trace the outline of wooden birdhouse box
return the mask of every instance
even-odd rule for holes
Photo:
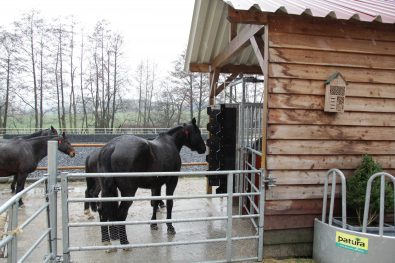
[[[324,111],[327,112],[344,112],[345,99],[346,89],[347,83],[342,75],[338,72],[337,72],[333,74],[325,81],[325,89],[326,87],[325,96],[325,104]]]

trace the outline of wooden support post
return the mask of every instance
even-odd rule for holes
[[[264,34],[264,41],[261,36],[254,35],[254,36],[250,38],[250,41],[264,76],[264,90],[262,120],[262,149],[261,168],[266,170],[267,164],[267,125],[268,103],[267,101],[268,97],[268,60],[269,56],[268,49],[269,49],[268,44],[269,40],[268,39],[268,27],[266,24]]]

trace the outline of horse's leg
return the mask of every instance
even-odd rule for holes
[[[161,209],[162,208],[166,207],[165,202],[164,204],[163,200],[158,200],[158,205]],[[151,200],[151,205],[153,208],[154,204],[154,200]],[[158,196],[162,195],[161,194],[161,188],[159,188],[159,192]],[[151,189],[151,193],[153,197],[154,196],[153,191],[155,190]]]
[[[175,176],[168,179],[168,181],[166,184],[166,196],[172,196],[174,192],[178,182],[178,177]],[[171,219],[172,217],[173,200],[172,199],[168,199],[166,200],[167,210],[167,219]],[[172,223],[166,223],[167,225],[167,230],[168,234],[173,235],[177,233],[172,225]]]
[[[93,178],[88,178],[87,176],[86,181],[86,185],[87,187],[85,191],[85,198],[90,198],[92,197],[90,193],[91,193],[91,189],[89,188],[93,187],[91,185],[91,179]],[[89,203],[90,202],[86,201],[84,203],[84,214],[88,216],[88,219],[94,219],[94,217],[91,213],[89,207]]]
[[[93,178],[95,179],[95,183],[93,189],[94,190],[91,190],[90,194],[91,196],[96,198],[98,197],[101,190],[100,184],[98,178]],[[90,202],[90,206],[92,211],[96,212],[97,210],[97,202]]]
[[[14,174],[12,183],[11,184],[11,192],[14,193],[15,193],[15,187],[17,180],[17,174]]]
[[[16,193],[18,193],[24,189],[24,184],[25,186],[26,179],[28,175],[27,173],[18,173],[17,176],[17,182]],[[22,198],[19,201],[19,207],[23,207],[24,205]]]
[[[121,221],[125,221],[127,217],[128,211],[133,202],[131,201],[121,201],[121,202],[118,208],[118,220]],[[122,245],[129,244],[129,242],[127,238],[126,229],[125,225],[122,225],[118,226],[120,240],[120,244]],[[134,197],[137,190],[137,187],[132,186],[134,187],[129,188],[119,187],[120,188],[121,196],[125,197],[129,196]]]
[[[100,219],[103,222],[112,221],[116,221],[118,205],[117,202],[101,202],[99,211]],[[102,189],[102,197],[117,197],[117,189],[112,178],[103,178],[103,185],[107,186]],[[101,226],[102,236],[102,241],[104,245],[111,245],[110,238],[115,236],[117,232],[117,228],[114,226]],[[112,249],[106,252],[111,252],[116,251],[116,249]],[[110,235],[108,235],[108,229],[110,229]]]
[[[151,200],[151,202],[153,209],[153,213],[151,219],[152,220],[156,220],[156,214],[159,208],[159,200]],[[152,196],[160,196],[160,189],[162,188],[158,187],[160,188],[151,188],[151,192]],[[152,223],[150,226],[151,230],[158,230],[158,228],[157,223]]]

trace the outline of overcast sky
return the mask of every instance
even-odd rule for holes
[[[149,59],[156,62],[160,70],[166,72],[170,70],[171,62],[175,60],[180,53],[186,48],[188,40],[193,10],[194,0],[8,0],[1,3],[0,25],[6,25],[20,18],[21,14],[29,11],[33,9],[40,11],[42,16],[49,19],[60,16],[74,15],[77,21],[82,24],[86,25],[87,30],[92,30],[95,23],[101,19],[105,19],[110,22],[112,30],[121,33],[124,37],[124,49],[130,61],[130,65],[133,69],[142,59]]]

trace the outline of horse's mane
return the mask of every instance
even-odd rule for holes
[[[26,141],[44,140],[48,138],[51,138],[49,139],[60,137],[59,135],[51,134],[50,135],[46,135],[38,136],[26,139]]]
[[[158,137],[159,136],[162,136],[166,134],[166,135],[170,135],[171,136],[176,133],[181,129],[184,127],[180,125],[181,126],[177,126],[173,128],[172,128],[169,130],[165,132],[159,133]]]
[[[37,137],[39,135],[43,132],[48,130],[49,131],[50,131],[49,127],[48,129],[42,129],[31,134],[23,136],[20,136],[24,139],[29,139],[33,137]]]

